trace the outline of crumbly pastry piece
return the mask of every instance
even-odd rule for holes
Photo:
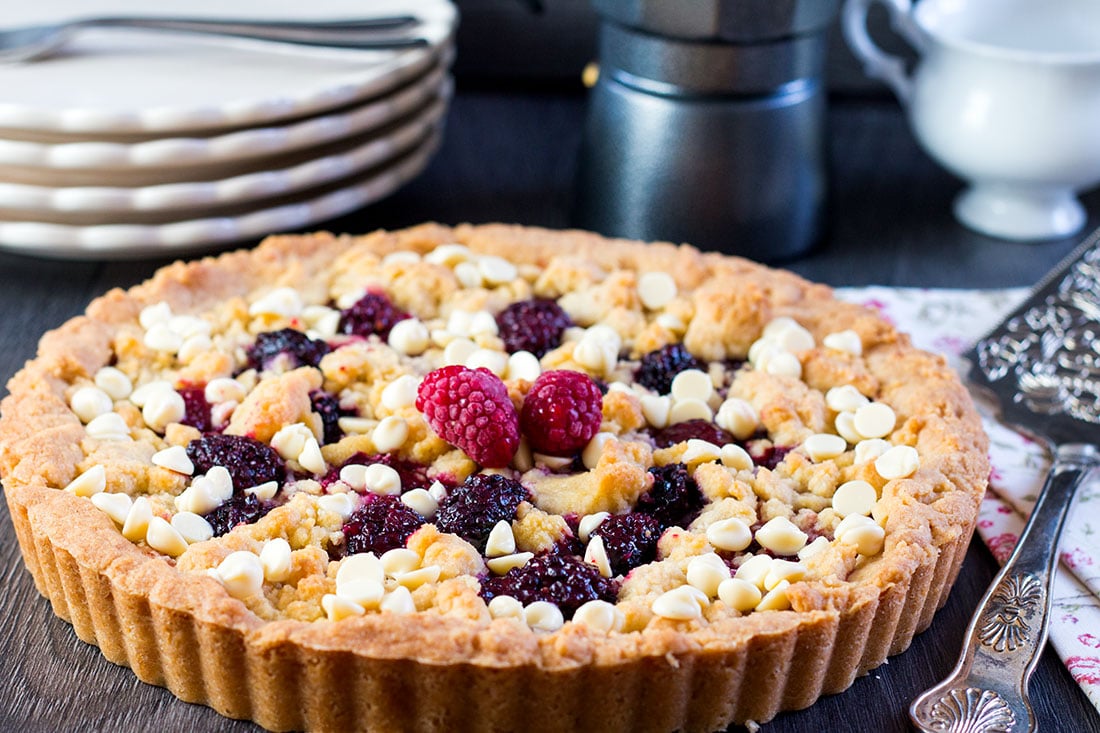
[[[827,288],[735,258],[678,247],[503,225],[423,227],[358,237],[319,235],[272,237],[257,249],[165,268],[143,286],[109,293],[41,341],[39,356],[11,381],[0,419],[0,472],[25,562],[56,612],[108,658],[181,697],[276,730],[714,730],[809,705],[906,648],[945,600],[965,553],[988,472],[985,437],[964,389],[940,358],[921,352],[872,312],[834,300]]]

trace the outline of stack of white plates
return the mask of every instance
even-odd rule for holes
[[[318,20],[413,14],[423,21],[415,34],[427,40],[426,46],[380,51],[321,48],[156,32],[89,30],[77,34],[57,57],[0,68],[0,248],[53,257],[100,258],[172,254],[258,238],[268,233],[301,228],[346,213],[388,195],[423,169],[438,144],[453,83],[448,73],[456,14],[448,0],[317,0],[307,3],[273,0],[161,0],[153,6],[142,0],[38,0],[5,8],[1,23],[13,26],[95,15],[150,14],[221,17]]]

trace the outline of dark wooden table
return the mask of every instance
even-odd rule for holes
[[[938,287],[1000,287],[1029,285],[1073,248],[1077,239],[1036,244],[1011,244],[964,231],[950,216],[950,201],[961,185],[934,165],[915,146],[895,105],[888,101],[837,99],[831,101],[830,130],[833,193],[827,235],[815,253],[785,265],[807,277],[835,285],[873,284]],[[572,178],[583,115],[583,96],[573,91],[462,89],[453,103],[445,143],[427,172],[393,197],[324,227],[338,232],[410,225],[428,218],[448,223],[502,221],[553,226],[568,226]],[[257,731],[250,723],[228,721],[207,708],[179,702],[165,690],[139,683],[128,670],[104,661],[96,649],[79,641],[68,625],[53,616],[22,565],[5,504],[0,507],[0,565],[4,575],[4,591],[0,596],[0,657],[6,667],[0,677],[0,733],[51,731]],[[933,629],[919,636],[910,649],[858,681],[846,692],[821,700],[809,710],[782,715],[764,727],[765,733],[808,731],[870,731],[888,733],[907,730],[906,706],[912,697],[945,675],[954,663],[968,616],[997,568],[987,550],[975,540],[947,606],[937,615]],[[129,286],[149,276],[166,259],[129,262],[60,262],[0,253],[0,376],[6,381],[33,353],[40,333],[79,313],[90,299],[115,286]],[[1049,648],[1032,680],[1031,692],[1042,731],[1100,733],[1100,718]],[[1100,225],[1100,191],[1084,197],[1091,214],[1090,229]]]

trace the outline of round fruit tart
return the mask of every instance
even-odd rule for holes
[[[139,287],[109,293],[41,341],[39,356],[11,381],[0,419],[0,471],[25,562],[55,611],[107,657],[181,697],[275,730],[713,730],[810,705],[906,648],[945,600],[970,538],[987,473],[986,441],[965,390],[940,358],[917,350],[881,318],[789,273],[692,248],[500,225],[447,227],[426,225],[393,233],[273,237],[256,249],[165,268]]]

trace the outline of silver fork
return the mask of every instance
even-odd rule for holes
[[[90,17],[49,24],[0,29],[0,63],[15,63],[43,59],[59,51],[76,32],[93,28],[118,28],[228,36],[301,45],[364,49],[398,49],[427,45],[427,40],[412,33],[420,24],[419,19],[409,14],[383,17],[331,20],[305,20],[297,21],[139,16]]]

